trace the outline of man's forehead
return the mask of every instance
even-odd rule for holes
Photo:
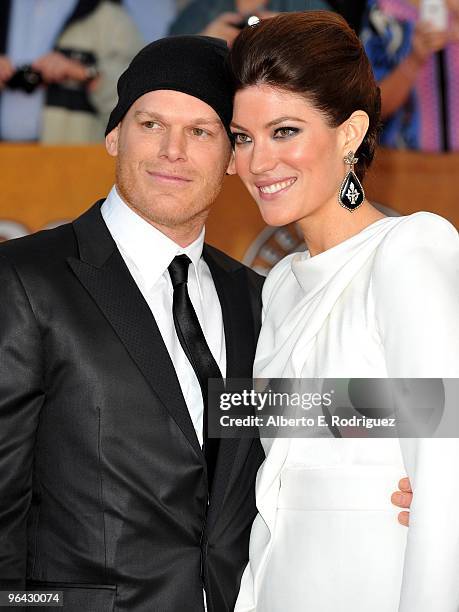
[[[221,126],[222,122],[213,108],[208,104],[200,99],[185,93],[172,90],[156,90],[147,93],[140,97],[131,107],[131,111],[135,117],[140,117],[145,116],[148,118],[161,119],[165,121],[182,121],[186,122],[191,121],[197,124],[213,124],[217,126]]]

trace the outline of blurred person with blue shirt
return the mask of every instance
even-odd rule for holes
[[[97,0],[3,0],[0,5],[0,139],[12,141],[34,141],[68,143],[102,141],[106,119],[116,99],[116,80],[143,43],[136,27],[123,8],[110,2]]]
[[[161,0],[161,2],[150,0],[122,0],[122,4],[126,10],[131,16],[143,38],[145,43],[149,43],[166,35],[170,25],[176,16],[177,10],[177,0]]]

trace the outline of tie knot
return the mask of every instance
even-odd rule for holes
[[[173,287],[174,288],[180,284],[187,283],[188,275],[188,271],[189,265],[191,261],[187,255],[183,254],[175,257],[172,261],[168,268]]]

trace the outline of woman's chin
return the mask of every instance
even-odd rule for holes
[[[296,220],[285,214],[285,211],[280,210],[276,211],[270,210],[269,211],[260,206],[260,212],[263,219],[266,224],[273,227],[281,227],[290,224]]]

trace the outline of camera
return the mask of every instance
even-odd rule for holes
[[[29,65],[24,65],[18,68],[6,85],[9,89],[16,90],[20,90],[26,93],[32,93],[42,84],[43,80],[41,74]]]

